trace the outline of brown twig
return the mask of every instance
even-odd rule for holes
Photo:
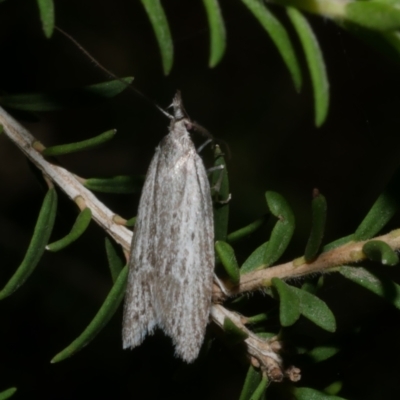
[[[346,244],[321,254],[321,255],[312,262],[307,263],[303,257],[284,264],[277,265],[271,268],[261,269],[242,275],[238,286],[233,289],[231,293],[235,295],[246,292],[255,291],[270,286],[272,278],[289,279],[320,272],[326,272],[342,265],[353,264],[364,260],[366,257],[362,250],[363,246],[367,241],[355,242],[353,241]],[[387,234],[374,238],[374,240],[379,240],[385,242],[394,250],[400,249],[400,228]],[[213,299],[215,302],[224,300],[227,296],[221,290],[219,286],[214,285],[213,292]]]
[[[125,249],[129,250],[132,233],[126,228],[113,222],[114,213],[98,200],[94,194],[80,183],[79,178],[65,169],[46,160],[40,152],[41,147],[37,146],[38,141],[20,124],[9,115],[5,110],[0,107],[0,124],[4,127],[4,132],[21,150],[43,173],[46,176],[59,186],[73,201],[79,196],[84,199],[87,207],[91,209],[93,218],[111,237]]]

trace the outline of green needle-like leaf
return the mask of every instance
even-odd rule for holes
[[[233,249],[228,243],[221,241],[216,241],[215,246],[216,252],[232,284],[235,285],[239,284],[240,278],[240,272],[238,263]]]
[[[329,359],[340,351],[340,347],[331,345],[333,346],[322,346],[316,347],[307,353],[308,356],[316,363]]]
[[[255,315],[251,317],[248,317],[247,320],[246,324],[253,324],[253,325],[258,323],[266,321],[268,319],[268,315],[266,313],[262,313],[262,314]]]
[[[132,77],[126,77],[118,79],[100,83],[87,86],[82,88],[82,94],[86,94],[93,95],[104,98],[110,98],[114,97],[122,92],[128,88],[135,78]]]
[[[303,387],[301,388],[295,388],[295,392],[296,400],[347,400],[345,398],[329,395],[311,388]]]
[[[264,255],[264,263],[266,266],[270,266],[280,258],[289,244],[293,234],[295,226],[295,217],[287,201],[279,194],[275,192],[269,191],[266,194],[266,201],[271,212],[278,220],[272,231],[266,251]]]
[[[54,13],[54,5],[53,0],[37,0],[37,3],[39,8],[40,16],[42,24],[42,27],[46,37],[49,38],[52,36],[54,29],[55,16]]]
[[[241,0],[253,14],[270,36],[284,61],[291,75],[295,87],[298,92],[301,90],[302,82],[302,78],[300,66],[288,34],[284,26],[280,22],[268,9],[262,1],[256,0]]]
[[[224,169],[217,169],[212,173],[211,180],[211,186],[213,190],[214,231],[215,240],[221,240],[226,241],[227,239],[229,212],[229,198],[230,194],[229,189],[229,183],[228,172],[224,156],[219,146],[216,144],[214,151],[214,167],[220,168]]]
[[[48,191],[44,199],[28,249],[22,262],[8,282],[0,292],[0,301],[10,295],[21,286],[32,273],[39,262],[44,252],[53,228],[57,207],[57,194],[54,188],[48,189]]]
[[[380,195],[364,219],[359,226],[354,234],[354,240],[361,241],[366,240],[376,235],[390,220],[399,208],[398,200],[394,197],[390,191],[386,190],[385,192]]]
[[[17,388],[13,387],[14,388],[10,388],[4,391],[0,392],[0,400],[5,400],[11,397],[17,390]]]
[[[137,217],[135,217],[137,216],[133,217],[128,220],[127,220],[125,225],[128,227],[134,227],[135,223],[136,223]]]
[[[273,278],[272,281],[273,286],[275,287],[279,295],[280,301],[280,320],[281,324],[285,327],[293,325],[300,317],[301,313],[300,305],[295,291],[291,290],[294,289],[278,278]]]
[[[259,370],[254,368],[251,364],[246,375],[245,381],[241,392],[239,400],[248,400],[257,388],[261,381],[261,374]]]
[[[277,336],[277,332],[266,332],[260,331],[262,332],[255,332],[257,336],[263,339],[270,339]]]
[[[169,74],[173,64],[173,44],[167,18],[165,14],[164,10],[159,0],[141,0],[144,7],[152,25],[160,50],[162,59],[163,69],[165,75]]]
[[[339,393],[342,390],[343,386],[343,382],[341,381],[334,381],[336,382],[332,382],[331,384],[324,388],[323,392],[329,395],[335,395]]]
[[[210,30],[210,52],[209,67],[212,68],[216,66],[220,61],[224,54],[226,46],[226,32],[224,22],[218,1],[219,0],[202,0],[205,7],[208,19],[208,22]]]
[[[379,262],[385,265],[393,266],[399,263],[399,259],[395,251],[386,243],[382,241],[376,240],[371,240],[363,245],[363,252],[370,260]]]
[[[61,239],[46,246],[46,249],[53,252],[56,252],[66,247],[78,239],[86,230],[89,225],[91,220],[92,214],[91,210],[88,208],[86,208],[80,212],[70,232],[66,236]]]
[[[318,253],[321,245],[325,229],[326,218],[327,210],[327,205],[325,197],[318,192],[316,192],[314,197],[312,201],[312,227],[310,235],[306,246],[305,253],[305,259],[307,262],[314,259]]]
[[[273,278],[272,281],[273,286],[277,289],[280,300],[280,319],[282,326],[289,326],[295,323],[301,314],[318,326],[330,332],[334,332],[336,329],[336,322],[333,314],[324,301],[323,301],[314,295],[308,292],[286,284],[286,283],[278,278]]]
[[[111,241],[106,237],[105,240],[105,244],[107,257],[110,270],[113,282],[115,283],[120,273],[123,268],[124,264],[122,260],[117,253],[117,252]]]
[[[400,29],[400,9],[393,5],[378,1],[357,1],[355,2],[349,2],[345,9],[345,17],[347,21],[357,24],[372,30],[383,31],[392,31]]]
[[[59,362],[70,357],[79,351],[95,338],[99,332],[103,329],[108,322],[115,313],[124,297],[126,287],[128,271],[128,267],[125,265],[100,309],[94,318],[80,336],[76,339],[68,346],[56,355],[51,361],[53,363]]]
[[[42,154],[46,156],[55,156],[62,155],[84,151],[92,149],[97,147],[105,143],[113,138],[117,131],[113,129],[105,132],[95,137],[85,140],[78,142],[68,144],[60,145],[49,147],[43,150]]]
[[[238,230],[233,232],[228,235],[227,240],[230,244],[241,239],[248,236],[254,232],[260,227],[262,226],[265,221],[265,218],[260,218],[248,225]]]
[[[258,386],[250,398],[250,400],[260,400],[264,393],[268,383],[268,378],[265,376],[263,376]]]
[[[295,8],[287,7],[287,13],[298,35],[302,45],[306,58],[313,86],[315,106],[315,123],[317,127],[320,127],[324,122],[327,116],[329,105],[329,84],[327,76],[326,68],[321,50],[318,43],[317,39],[305,17]]]
[[[91,178],[87,179],[83,182],[84,186],[93,191],[108,193],[118,193],[122,194],[131,193],[135,193],[140,191],[143,185],[144,176],[136,177],[122,175],[109,178]]]
[[[352,281],[383,298],[395,306],[396,308],[400,309],[400,286],[387,277],[376,272],[373,273],[361,267],[341,266],[339,271],[343,276]]]
[[[49,93],[31,93],[7,95],[1,95],[0,102],[3,106],[26,111],[51,111],[68,108],[74,108],[97,104],[105,99],[113,97],[120,93],[128,87],[133,80],[133,77],[122,78],[122,79],[105,82],[80,88],[61,90]]]
[[[300,303],[300,310],[302,315],[308,319],[321,328],[330,332],[334,332],[336,329],[336,321],[334,315],[325,302],[320,299],[316,296],[306,291],[299,289],[295,287],[290,287],[296,294]]]
[[[269,242],[265,242],[255,250],[253,252],[246,260],[243,264],[240,269],[240,273],[243,274],[247,273],[251,271],[265,267],[264,263],[263,265],[264,260],[264,256]]]
[[[240,343],[247,339],[248,335],[246,332],[244,332],[234,324],[232,320],[226,317],[224,320],[223,328],[226,335],[225,338],[227,342],[231,345],[235,345]]]

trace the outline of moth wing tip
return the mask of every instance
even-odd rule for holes
[[[197,346],[193,347],[193,343],[189,343],[189,345],[182,346],[182,345],[175,344],[175,356],[181,359],[187,363],[190,364],[194,362],[198,357],[200,350],[201,346],[197,348]]]
[[[152,335],[158,322],[154,319],[149,319],[143,323],[143,322],[139,325],[138,321],[136,321],[135,326],[125,324],[125,321],[124,321],[122,333],[122,345],[123,349],[132,349],[138,346],[143,342],[147,335]]]

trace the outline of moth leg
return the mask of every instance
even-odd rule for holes
[[[201,145],[197,148],[197,153],[199,153],[209,144],[213,142],[213,139],[209,139],[207,140]]]
[[[221,290],[225,296],[229,297],[233,294],[229,289],[223,282],[216,274],[214,271],[214,281],[218,286]]]
[[[217,182],[210,188],[213,193],[219,194],[224,174],[225,167],[224,165],[220,165],[211,168],[207,170],[207,174],[216,171],[220,171]],[[229,192],[229,194],[225,200],[221,200],[215,201],[221,204],[227,204],[231,199],[231,195]]]

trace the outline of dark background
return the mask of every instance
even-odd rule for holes
[[[308,18],[317,35],[326,62],[331,88],[330,112],[326,123],[319,129],[315,128],[312,89],[301,48],[284,12],[277,7],[271,9],[288,28],[302,63],[304,82],[301,94],[296,93],[287,70],[267,34],[239,1],[220,1],[227,28],[227,51],[221,63],[214,69],[208,69],[209,34],[205,12],[200,1],[163,1],[169,19],[175,46],[174,66],[169,77],[163,76],[158,47],[148,19],[139,1],[87,1],[61,0],[56,2],[56,23],[72,35],[101,63],[118,76],[135,76],[134,86],[162,106],[168,106],[176,90],[181,89],[188,114],[229,145],[231,156],[228,163],[232,196],[230,230],[235,230],[266,213],[264,191],[276,190],[285,196],[295,211],[297,226],[294,240],[282,261],[302,255],[310,227],[312,188],[318,188],[328,199],[326,243],[353,232],[398,165],[400,149],[399,82],[398,63],[385,57],[327,20],[313,16]],[[81,240],[59,254],[46,254],[28,281],[13,295],[0,303],[0,390],[17,385],[15,398],[68,399],[148,399],[191,398],[206,399],[237,398],[248,366],[236,353],[215,341],[208,359],[187,369],[174,355],[170,340],[158,334],[133,351],[122,351],[120,335],[121,315],[117,315],[90,345],[72,358],[55,365],[48,364],[52,357],[79,335],[99,308],[111,285],[104,249],[104,233],[93,224]],[[398,372],[400,314],[390,306],[336,275],[328,275],[321,295],[336,314],[344,350],[334,360],[316,367],[297,364],[304,371],[301,386],[324,387],[336,380],[344,381],[343,397],[351,399],[399,399]],[[23,121],[24,125],[47,146],[86,139],[115,127],[119,133],[108,146],[88,152],[61,157],[61,162],[74,173],[84,177],[144,174],[157,144],[167,132],[167,120],[139,95],[127,92],[99,106],[37,114],[37,121]],[[107,80],[106,76],[71,43],[57,32],[50,40],[44,38],[35,1],[14,0],[0,4],[0,90],[10,93],[35,92],[83,86]],[[44,194],[19,150],[3,135],[0,139],[0,278],[3,286],[22,259],[30,238]],[[115,212],[127,218],[135,215],[139,195],[98,195]],[[68,231],[75,216],[74,209],[61,193],[59,211],[52,239],[60,238]],[[261,231],[237,247],[237,258],[242,261],[267,238],[267,232]],[[384,231],[400,226],[397,218]]]

